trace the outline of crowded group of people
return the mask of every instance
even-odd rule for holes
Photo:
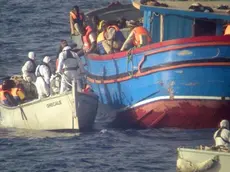
[[[74,6],[70,13],[70,26],[72,35],[81,35],[83,44],[83,48],[78,52],[78,56],[82,56],[83,54],[92,53],[97,53],[101,55],[114,53],[127,50],[133,47],[140,47],[151,43],[152,41],[151,37],[147,30],[143,27],[139,21],[127,21],[124,17],[117,20],[111,20],[107,21],[103,20],[100,20],[98,16],[85,16],[84,13],[81,13],[78,6]],[[126,40],[121,30],[127,26],[128,23],[131,31]]]

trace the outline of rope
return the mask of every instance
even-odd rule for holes
[[[128,51],[127,56],[127,71],[129,75],[129,76],[133,77],[134,72],[133,71],[133,51],[135,48],[134,46],[132,49],[131,47]],[[132,71],[130,73],[128,70],[129,64],[131,61],[131,67]]]

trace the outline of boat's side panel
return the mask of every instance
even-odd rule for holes
[[[198,164],[206,161],[216,156],[220,157],[216,164],[215,162],[213,165],[210,169],[206,171],[209,172],[228,172],[229,170],[230,155],[229,153],[217,152],[213,151],[195,150],[188,149],[178,148],[178,158],[183,158],[181,159],[187,160],[193,163],[194,164]]]
[[[73,105],[73,97],[70,93],[69,95],[58,96],[55,98],[46,99],[32,102],[26,105],[20,106],[17,108],[5,108],[1,107],[1,120],[2,118],[1,124],[6,127],[10,127],[30,129],[41,130],[56,130],[75,129],[79,129],[78,125],[78,121],[76,115]]]

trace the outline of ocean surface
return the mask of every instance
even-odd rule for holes
[[[96,120],[95,126],[93,131],[85,133],[66,133],[42,132],[0,128],[0,172],[34,172],[45,171],[54,172],[58,171],[75,172],[114,172],[118,171],[131,172],[141,172],[145,171],[158,172],[172,172],[176,171],[176,147],[194,147],[200,145],[213,145],[212,136],[215,130],[190,130],[168,129],[128,130],[122,130],[111,128],[109,124],[110,117],[103,113],[99,113]],[[79,5],[84,12],[90,10],[108,5],[109,0],[45,0],[0,0],[0,77],[20,73],[21,67],[26,60],[29,51],[35,51],[37,55],[37,62],[41,61],[44,56],[49,55],[54,61],[58,49],[60,40],[63,39],[70,41],[68,13],[73,5]]]

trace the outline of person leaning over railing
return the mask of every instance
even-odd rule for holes
[[[139,47],[150,44],[152,41],[151,37],[147,30],[142,26],[140,26],[138,22],[133,21],[128,23],[128,25],[130,25],[132,30],[129,35],[127,39],[125,41],[120,50],[120,51],[124,51],[129,49],[131,47]]]

